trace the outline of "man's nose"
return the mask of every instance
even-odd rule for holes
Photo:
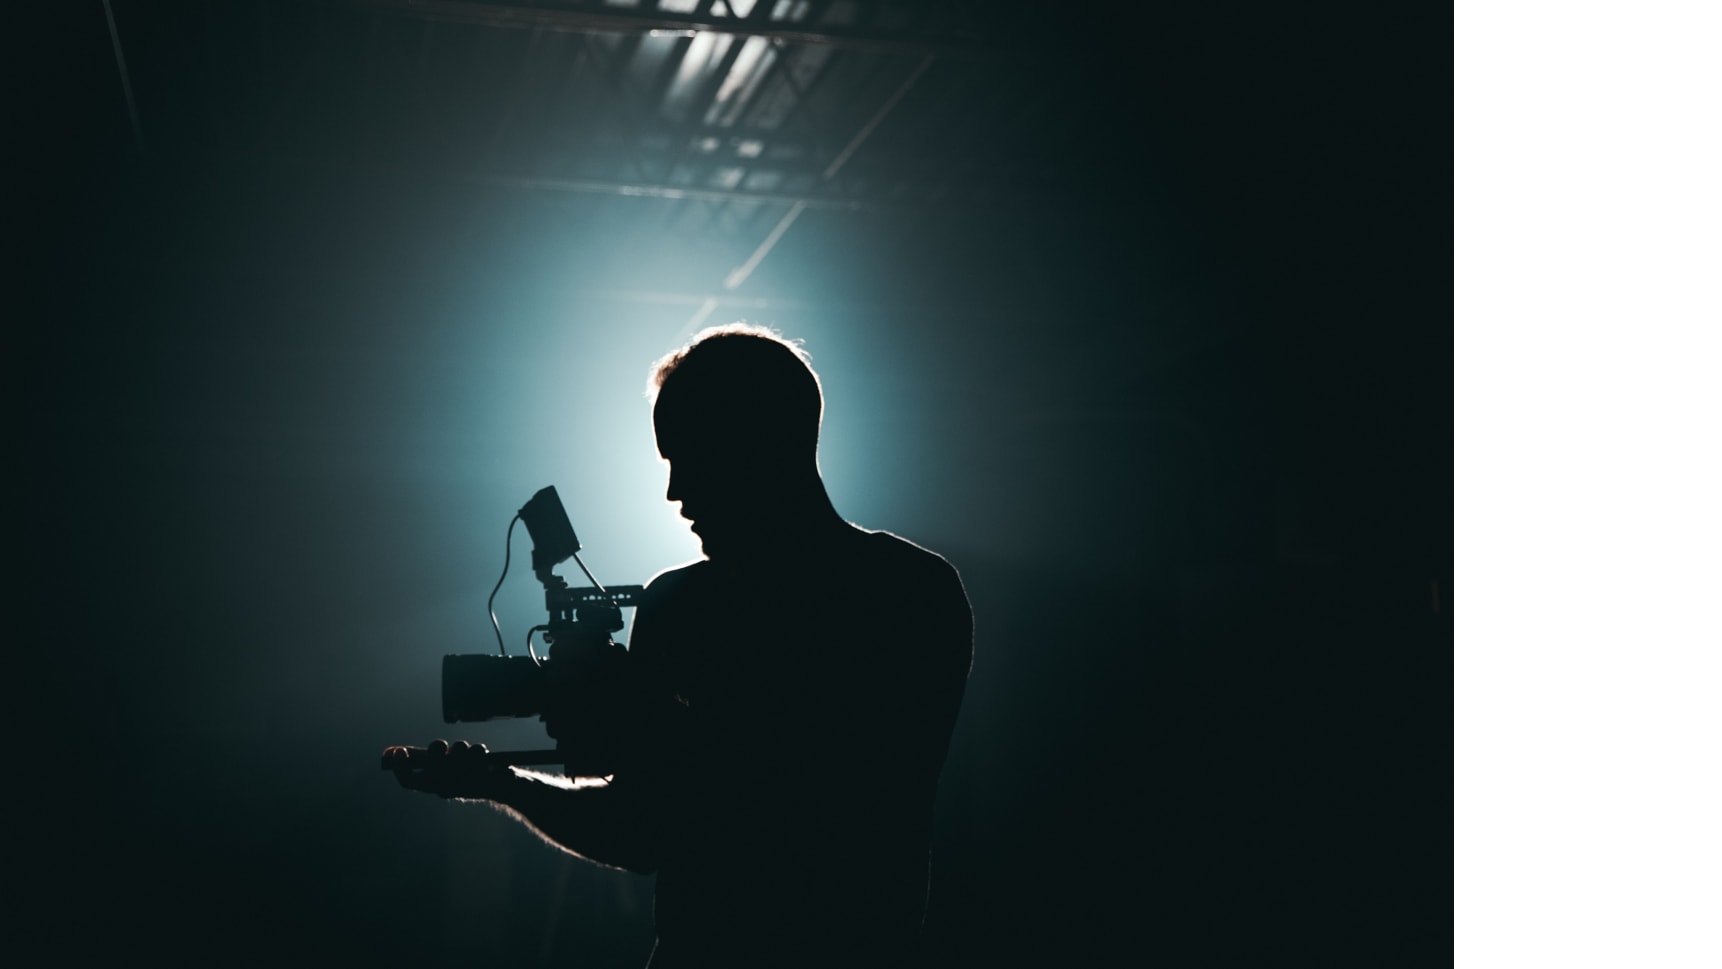
[[[725,492],[726,476],[706,462],[684,461],[670,463],[665,495],[666,501],[687,503],[691,501],[697,506],[702,506],[718,499]]]
[[[671,464],[665,494],[666,500],[672,502],[684,501],[687,495],[689,475],[685,469],[678,473],[674,464]]]

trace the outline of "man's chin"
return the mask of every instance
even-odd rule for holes
[[[699,539],[702,552],[707,559],[722,558],[733,558],[739,555],[746,555],[747,542],[738,540],[738,536],[726,533],[721,529],[702,528],[695,531],[695,536]]]
[[[722,548],[724,543],[721,539],[715,539],[708,530],[697,528],[690,529],[700,543],[702,554],[708,559],[714,557],[714,551]]]

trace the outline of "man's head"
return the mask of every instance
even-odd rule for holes
[[[736,324],[704,330],[689,344],[655,363],[649,385],[658,450],[671,467],[666,499],[682,503],[682,514],[692,522],[708,553],[771,531],[787,514],[816,494],[823,500],[815,457],[823,405],[821,388],[803,350],[766,328]]]

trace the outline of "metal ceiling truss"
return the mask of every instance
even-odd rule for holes
[[[762,37],[778,45],[813,45],[869,52],[984,59],[1006,57],[1022,52],[1022,46],[962,29],[910,29],[843,25],[824,22],[832,3],[795,3],[784,0],[758,0],[745,17],[714,13],[723,0],[703,0],[692,13],[673,13],[600,3],[501,3],[484,0],[351,0],[357,3],[415,17],[509,29],[545,29],[581,33],[645,34],[691,36],[703,32]],[[803,13],[798,19],[790,19],[797,9]]]
[[[170,78],[133,112],[147,130],[153,110],[204,141],[181,149],[239,156],[260,151],[271,160],[405,174],[443,176],[518,189],[685,202],[663,213],[661,226],[715,233],[752,253],[724,279],[723,292],[734,292],[805,210],[924,212],[933,204],[997,204],[1014,177],[1011,164],[975,168],[980,140],[995,158],[1005,137],[987,128],[1037,115],[1036,78],[1027,70],[998,70],[998,59],[1026,53],[1008,34],[950,26],[961,21],[998,25],[956,9],[963,0],[916,5],[848,0],[643,0],[631,7],[595,0],[506,4],[479,0],[255,0],[248,11],[220,2],[195,3],[195,63],[151,64],[150,75]],[[109,0],[117,9],[115,50],[130,21],[148,41],[164,35],[146,0]],[[228,87],[192,83],[199,77],[230,79]],[[235,125],[210,124],[209,117],[237,117]]]

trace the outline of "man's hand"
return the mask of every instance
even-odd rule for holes
[[[393,771],[398,782],[404,787],[449,798],[494,799],[511,775],[508,767],[490,762],[486,757],[488,750],[483,744],[474,745],[462,740],[451,743],[439,739],[422,748],[399,746],[388,747],[382,754],[382,767]]]

